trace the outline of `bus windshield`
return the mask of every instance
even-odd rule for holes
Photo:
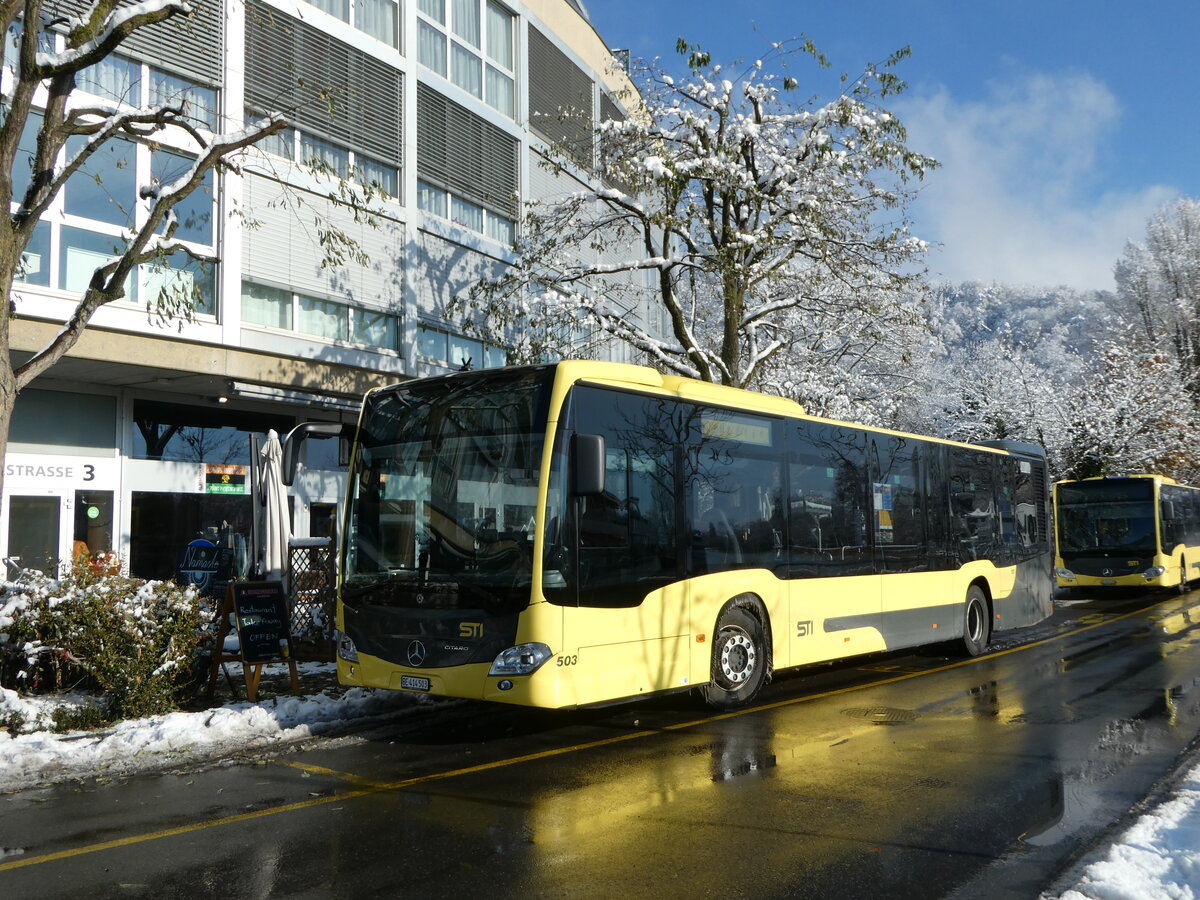
[[[1108,551],[1116,551],[1138,556],[1150,556],[1156,552],[1155,513],[1153,498],[1153,483],[1148,480],[1078,482],[1058,487],[1060,550],[1063,554],[1092,554]]]
[[[494,371],[417,381],[371,393],[365,405],[351,477],[350,518],[345,557],[342,600],[435,608],[520,609],[527,605],[532,577],[533,524],[552,370],[543,368]]]

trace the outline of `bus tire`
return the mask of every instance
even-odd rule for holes
[[[963,651],[967,657],[975,657],[984,652],[990,640],[991,622],[987,599],[983,590],[977,585],[971,585],[968,590],[965,601],[962,643]]]
[[[1179,594],[1185,594],[1189,591],[1188,584],[1188,570],[1186,557],[1181,557],[1181,569],[1180,582],[1178,588]]]
[[[765,683],[769,665],[762,625],[755,616],[743,608],[729,606],[718,617],[713,645],[710,679],[704,690],[705,699],[709,706],[718,709],[734,709],[750,703]]]

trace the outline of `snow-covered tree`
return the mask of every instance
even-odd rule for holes
[[[1195,453],[1196,429],[1181,364],[1166,342],[1151,340],[1108,293],[969,283],[935,288],[926,307],[930,333],[945,348],[930,368],[922,405],[911,429],[969,441],[1009,438],[1035,442],[1045,446],[1056,478],[1153,471],[1187,480],[1200,477],[1200,457]]]
[[[1061,477],[1081,478],[1106,475],[1154,472],[1189,481],[1200,479],[1200,459],[1196,452],[1197,432],[1192,401],[1184,384],[1179,360],[1142,340],[1131,341],[1124,336],[1103,341],[1096,356],[1097,364],[1062,395],[1056,409],[1060,421],[1050,448]]]
[[[1148,223],[1145,242],[1128,244],[1115,269],[1118,294],[1143,337],[1175,358],[1181,366],[1180,373],[1192,392],[1200,411],[1200,200],[1181,198],[1157,212]]]
[[[764,57],[736,70],[711,64],[708,55],[682,41],[677,48],[687,61],[687,73],[678,79],[655,65],[634,71],[640,94],[628,119],[603,122],[596,134],[596,172],[578,170],[579,148],[563,148],[549,161],[556,174],[578,178],[578,191],[527,207],[515,263],[501,278],[480,285],[464,303],[492,339],[515,345],[514,360],[580,353],[580,340],[620,340],[662,370],[726,384],[788,392],[825,409],[839,409],[858,388],[837,383],[893,369],[891,345],[917,321],[908,298],[925,244],[909,234],[903,216],[909,181],[922,176],[935,162],[908,149],[903,126],[879,104],[905,87],[892,71],[907,49],[853,80],[843,77],[838,95],[825,102],[801,99],[787,64],[801,57],[829,65],[809,41],[775,44]],[[888,363],[877,357],[888,346]]]

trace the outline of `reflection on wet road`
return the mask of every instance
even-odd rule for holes
[[[1200,729],[1200,591],[1188,595],[1077,603],[983,658],[959,662],[933,651],[810,670],[778,679],[751,711],[711,718],[687,695],[605,710],[553,713],[467,704],[439,706],[363,740],[345,740],[257,765],[12,795],[0,807],[0,846],[21,847],[21,854],[0,858],[0,891],[4,896],[61,895],[126,896],[685,897],[1032,897],[1106,826],[1147,793]]]

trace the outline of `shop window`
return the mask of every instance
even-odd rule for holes
[[[9,517],[7,541],[8,555],[23,568],[40,571],[51,576],[57,572],[59,564],[58,552],[60,519],[60,499],[56,496],[23,496],[15,495],[9,497]]]
[[[263,435],[271,428],[284,435],[295,425],[293,417],[235,411],[216,407],[210,408],[138,399],[134,405],[133,440],[133,457],[140,459],[165,460],[222,464],[249,464],[248,436],[255,433]]]
[[[197,539],[232,551],[231,575],[238,577],[248,574],[252,561],[249,556],[252,504],[250,494],[240,495],[165,493],[133,491],[131,499],[130,574],[139,578],[165,579],[176,577],[186,546]]]
[[[309,525],[309,537],[323,537],[336,538],[337,506],[333,503],[313,503],[310,508]]]

